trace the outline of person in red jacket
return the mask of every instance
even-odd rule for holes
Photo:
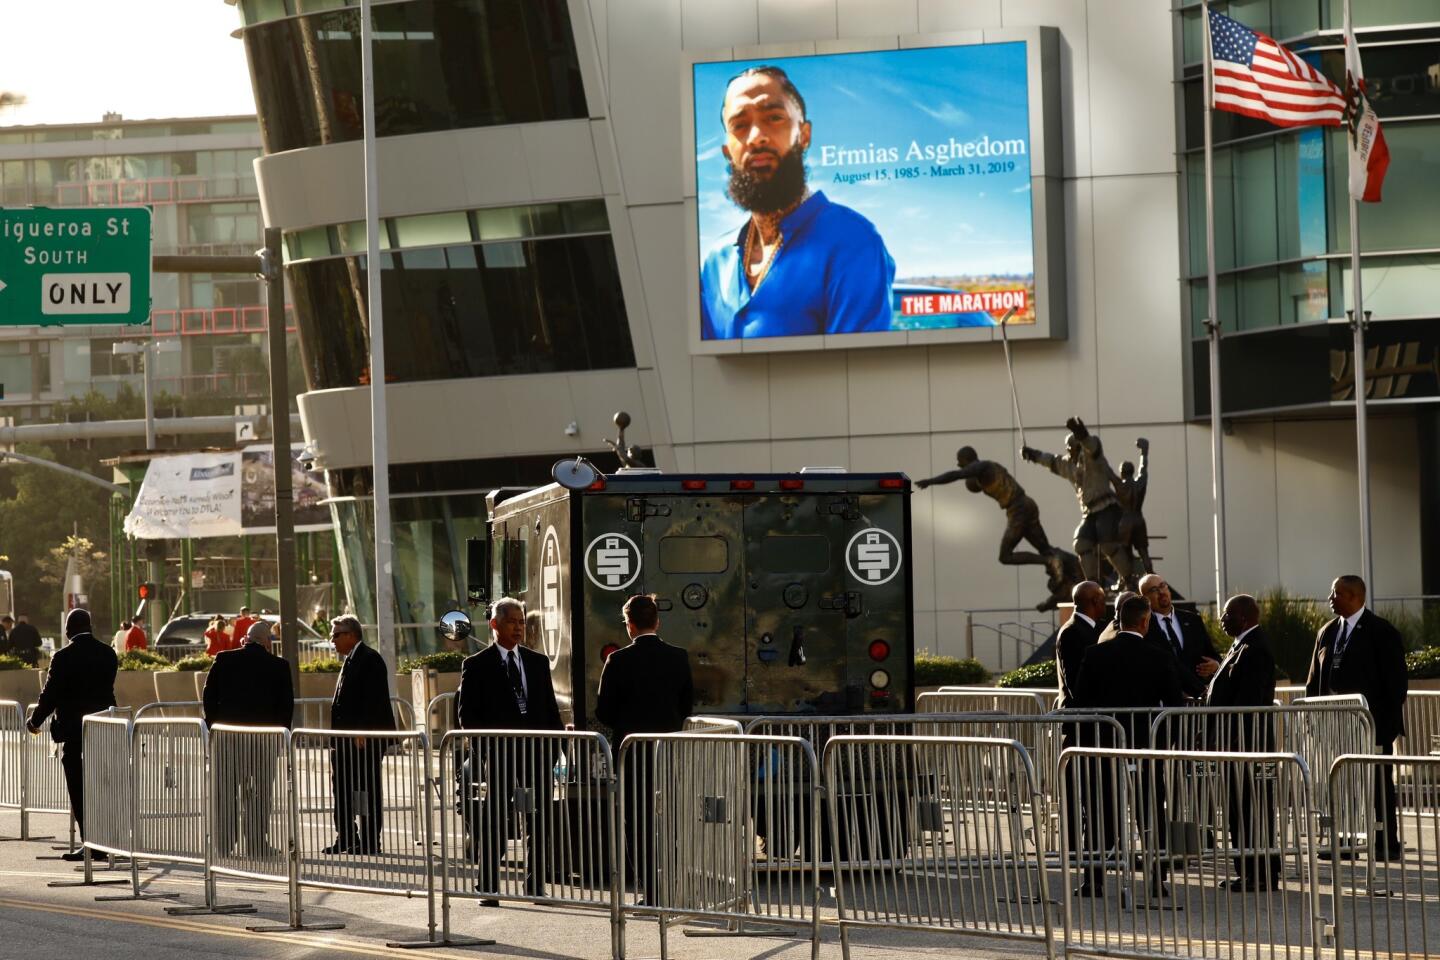
[[[233,623],[232,637],[235,638],[232,648],[239,648],[244,637],[248,636],[249,628],[253,623],[257,622],[260,618],[253,616],[248,606],[242,606]]]
[[[231,649],[233,644],[231,636],[227,631],[227,621],[223,615],[217,615],[204,634],[207,644],[206,654],[214,658],[219,652]]]
[[[124,651],[129,652],[133,650],[144,650],[148,648],[148,640],[145,632],[138,621],[131,624],[129,629],[126,633],[124,643]]]

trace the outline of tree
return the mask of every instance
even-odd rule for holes
[[[22,105],[27,101],[24,95],[9,91],[0,91],[0,109],[8,107],[14,107]]]
[[[89,592],[104,579],[108,584],[109,568],[109,557],[105,552],[98,550],[88,538],[71,534],[60,545],[50,548],[46,555],[39,563],[39,582],[65,590],[65,574],[73,560],[76,573]]]

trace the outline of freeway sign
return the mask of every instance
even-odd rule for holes
[[[151,211],[144,207],[58,209],[40,207],[0,209],[0,326],[145,323],[149,320],[151,280]]]

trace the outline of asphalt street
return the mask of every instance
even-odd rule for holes
[[[203,903],[203,885],[197,868],[159,865],[141,871],[142,891],[155,900],[104,899],[129,895],[129,867],[96,870],[96,879],[124,879],[121,885],[49,887],[50,882],[73,883],[83,878],[76,866],[56,859],[57,840],[18,841],[19,815],[5,810],[0,815],[0,957],[63,956],[104,956],[109,960],[188,960],[195,957],[280,960],[356,957],[400,958],[502,956],[549,960],[610,960],[610,918],[583,910],[515,904],[483,909],[472,900],[452,900],[452,929],[455,934],[495,940],[493,946],[392,948],[386,943],[427,939],[427,901],[349,892],[305,890],[305,922],[345,924],[343,929],[251,932],[247,926],[287,924],[287,902],[283,885],[222,878],[218,888],[220,904],[252,903],[254,914],[171,916],[165,907]],[[853,960],[937,957],[1042,957],[1039,946],[948,935],[879,930],[852,934]],[[698,926],[671,928],[670,955],[678,960],[761,958],[804,960],[809,957],[809,941],[785,936],[742,937],[686,936],[685,930],[704,931]],[[633,919],[626,924],[627,958],[659,957],[657,923]],[[31,833],[64,836],[66,821],[59,816],[32,816]],[[828,960],[842,956],[836,930],[826,929],[821,955]]]

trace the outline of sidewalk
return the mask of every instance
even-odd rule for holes
[[[310,923],[345,923],[344,930],[253,933],[246,926],[285,924],[288,913],[284,886],[221,878],[218,888],[220,904],[251,903],[256,914],[169,916],[166,905],[203,903],[203,887],[198,869],[165,867],[141,872],[144,893],[178,895],[172,899],[98,901],[94,898],[130,894],[128,862],[115,869],[97,868],[96,879],[125,879],[124,885],[48,888],[48,881],[78,881],[83,877],[75,865],[47,858],[57,856],[56,841],[6,841],[0,845],[0,942],[5,956],[86,956],[103,944],[105,957],[115,960],[179,960],[212,955],[243,960],[310,960],[333,957],[473,957],[500,955],[546,960],[611,960],[609,915],[570,909],[512,904],[480,909],[473,900],[452,901],[453,933],[496,940],[495,946],[387,949],[386,942],[426,940],[427,908],[426,900],[318,890],[304,891],[305,920]],[[930,957],[987,958],[1042,957],[1040,946],[938,934],[912,934],[879,929],[852,934],[853,960],[893,960]],[[704,927],[671,928],[670,953],[677,960],[742,960],[758,956],[773,960],[807,960],[809,941],[785,936],[743,937],[688,937],[683,932]],[[627,956],[633,960],[660,956],[656,923],[634,919],[626,924]],[[39,816],[32,819],[32,832],[64,838],[67,822],[59,816]],[[827,929],[821,955],[826,960],[839,960],[841,952],[836,931]],[[0,838],[18,835],[18,814],[0,811]]]

